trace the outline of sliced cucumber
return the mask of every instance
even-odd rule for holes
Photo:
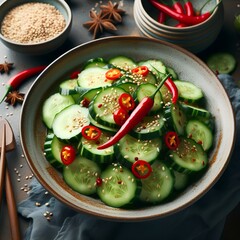
[[[133,137],[129,135],[125,135],[119,142],[119,143],[115,145],[116,153],[120,158],[120,159],[123,163],[124,164],[129,167],[130,166],[138,159],[143,160],[150,163],[154,161],[158,156],[160,152],[162,147],[162,143],[160,138],[157,138],[149,140],[140,140]]]
[[[103,131],[102,132],[100,139],[97,141],[93,141],[84,139],[83,136],[81,139],[78,147],[80,155],[87,158],[93,160],[91,161],[95,161],[100,164],[110,163],[114,158],[114,150],[113,146],[110,147],[103,150],[98,150],[97,147],[107,141],[111,136],[110,134]]]
[[[168,66],[167,67],[167,73],[171,74],[171,76],[173,80],[177,80],[178,78],[178,76],[174,69]]]
[[[181,107],[186,114],[192,117],[203,118],[204,118],[208,119],[212,117],[211,113],[207,110],[203,108],[198,107],[190,105],[191,104],[186,104],[182,102],[181,103]]]
[[[101,172],[99,166],[94,162],[90,160],[80,156],[77,156],[75,160],[71,164],[64,167],[63,172],[63,177],[65,182],[74,190],[82,194],[87,195],[91,195],[95,193],[97,188],[96,181],[98,177],[99,177]]]
[[[160,89],[160,91],[164,105],[165,104],[171,103],[172,95],[171,93],[165,85],[163,85]]]
[[[84,65],[84,69],[95,67],[99,67],[103,68],[107,66],[107,64],[108,64],[106,60],[102,58],[96,58],[88,60],[86,64]]]
[[[109,63],[116,67],[124,70],[127,71],[134,68],[137,64],[130,58],[125,56],[116,56],[118,57],[111,58],[109,61]]]
[[[186,126],[186,132],[188,137],[193,139],[194,140],[198,143],[202,145],[202,146],[205,151],[209,150],[213,143],[213,135],[211,129],[208,127],[202,122],[198,120],[189,120]]]
[[[136,91],[137,85],[137,84],[131,82],[127,82],[123,81],[124,82],[120,81],[122,82],[118,82],[115,86],[122,88],[127,92],[131,94],[132,94]]]
[[[88,90],[81,95],[79,99],[79,103],[83,106],[87,105],[86,104],[86,102],[90,103],[98,93],[102,91],[102,88],[96,88]],[[89,105],[85,106],[88,107],[88,106]]]
[[[49,133],[46,138],[44,145],[44,152],[45,156],[48,161],[52,166],[57,168],[60,169],[63,167],[63,164],[61,160],[61,150],[65,143],[61,142],[53,133]]]
[[[88,117],[89,112],[87,108],[81,107],[80,105],[74,104],[64,109],[60,112],[58,113],[54,119],[52,127],[54,133],[58,138],[68,140],[79,135],[80,134],[82,129],[85,125],[89,125],[90,121]]]
[[[110,81],[106,81],[105,73],[109,70],[104,68],[98,67],[92,67],[84,70],[79,74],[78,79],[78,86],[84,89],[90,89],[108,86],[112,85]]]
[[[225,52],[219,52],[211,55],[207,58],[206,62],[210,69],[217,73],[221,73],[226,74],[230,73],[235,69],[237,62],[235,58],[232,54]]]
[[[185,131],[185,127],[187,122],[187,120],[186,116],[179,103],[175,103],[177,104],[171,104],[171,105],[166,107],[164,116],[166,120],[166,122],[169,128],[173,128],[179,135],[184,135]]]
[[[89,112],[92,118],[99,123],[105,126],[116,128],[118,127],[115,122],[113,116],[113,114],[119,107],[118,99],[121,94],[125,92],[122,88],[116,87],[110,87],[102,90],[93,100],[90,104],[89,107]]]
[[[47,127],[50,129],[52,128],[53,121],[55,117],[55,115],[68,106],[69,106],[75,103],[74,99],[70,95],[68,96],[64,96],[59,93],[55,93],[45,100],[43,104],[42,113],[43,120]]]
[[[180,191],[187,187],[189,180],[189,175],[184,173],[183,173],[173,170],[174,175],[175,179],[174,188],[175,190]]]
[[[138,65],[143,66],[147,66],[152,73],[160,78],[163,76],[167,73],[167,69],[163,62],[161,60],[149,59],[151,60],[142,61],[138,63]]]
[[[177,149],[178,150],[171,150],[169,156],[169,160],[173,162],[171,162],[171,167],[177,171],[187,173],[195,172],[203,170],[207,165],[208,164],[208,160],[206,152],[203,149],[201,145],[197,143],[192,139],[181,137],[180,139],[180,143]]]
[[[144,83],[146,84],[141,84],[136,90],[135,95],[135,99],[139,102],[141,102],[142,99],[147,96],[151,96],[156,90],[157,87],[150,83]],[[161,95],[160,91],[159,93],[158,91],[154,98],[154,102],[153,106],[150,111],[149,114],[153,114],[160,111],[161,108],[163,103]]]
[[[163,162],[159,161],[155,161],[152,165],[152,172],[148,178],[144,179],[141,180],[142,184],[142,189],[140,195],[140,200],[145,202],[152,203],[158,203],[164,200],[168,197],[169,197],[172,191],[173,191],[174,181],[174,177],[171,172],[170,170]]]
[[[66,80],[61,83],[59,87],[60,88],[59,90],[60,94],[65,95],[72,95],[77,93],[76,88],[78,86],[77,79],[68,79],[70,80]]]
[[[184,101],[191,102],[195,102],[203,98],[203,93],[201,89],[192,83],[191,82],[176,80],[174,82],[178,89],[179,98],[183,99]]]
[[[122,207],[126,205],[131,204],[132,202],[135,198],[137,190],[137,181],[136,181],[134,176],[131,171],[124,167],[120,166],[116,164],[113,164],[104,170],[101,175],[102,180],[102,184],[98,187],[97,192],[101,200],[106,204],[112,207]]]
[[[156,115],[152,116],[147,116],[138,124],[134,128],[129,134],[138,139],[143,140],[148,140],[159,137],[162,135],[164,128],[165,130],[164,120],[162,115]]]

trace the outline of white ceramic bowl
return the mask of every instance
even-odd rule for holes
[[[228,97],[223,87],[220,82],[210,69],[202,61],[192,54],[184,49],[166,42],[147,38],[135,37],[109,37],[87,43],[74,48],[58,58],[45,69],[35,81],[28,93],[22,107],[20,129],[22,146],[27,161],[34,174],[41,184],[54,196],[64,203],[76,210],[107,219],[129,221],[140,221],[163,217],[167,215],[175,213],[193,203],[208,191],[216,182],[222,174],[227,166],[232,150],[235,138],[235,123],[233,111]],[[119,209],[110,207],[104,204],[99,200],[79,194],[71,189],[63,180],[61,174],[51,166],[44,156],[43,151],[43,146],[46,135],[46,129],[42,121],[42,105],[46,98],[58,90],[59,83],[64,80],[73,72],[80,69],[86,61],[93,58],[102,57],[108,59],[118,55],[125,55],[134,59],[137,61],[149,59],[161,59],[167,65],[175,69],[178,74],[180,79],[184,79],[192,82],[202,89],[207,99],[207,108],[214,114],[216,121],[216,129],[214,141],[214,147],[209,158],[210,163],[208,169],[202,178],[195,182],[175,198],[170,201],[154,206],[150,206],[138,209]]]
[[[159,12],[148,0],[135,0],[133,9],[135,22],[143,35],[152,38],[163,40],[180,46],[194,53],[198,53],[204,50],[212,44],[216,39],[221,30],[223,23],[224,11],[222,2],[220,3],[213,13],[207,20],[202,23],[192,26],[185,27],[179,28],[180,27],[175,27],[177,22],[175,20],[167,18],[166,23],[159,23],[157,20],[157,16]],[[206,6],[202,12],[211,11],[214,7],[220,0],[211,0]],[[193,0],[192,2],[195,9],[199,9],[203,3],[202,1]],[[172,1],[167,0],[163,2],[167,4],[172,4]]]
[[[72,15],[71,10],[67,3],[63,0],[34,0],[24,1],[26,0],[11,1],[5,0],[0,6],[0,24],[1,24],[6,14],[12,9],[27,2],[34,2],[47,3],[56,7],[56,9],[60,11],[60,12],[63,16],[66,22],[66,25],[62,32],[50,39],[42,42],[36,43],[20,43],[9,39],[4,36],[3,35],[1,31],[0,33],[0,38],[4,45],[13,50],[19,52],[26,54],[35,55],[40,55],[48,53],[56,49],[62,45],[64,43],[68,36],[71,29],[72,21]]]

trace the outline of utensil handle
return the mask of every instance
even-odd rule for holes
[[[5,182],[5,178],[6,158],[6,128],[5,124],[3,124],[2,133],[2,141],[1,150],[0,167],[0,207],[1,205],[2,199],[3,187]]]
[[[19,224],[17,212],[16,202],[15,201],[12,185],[9,172],[8,169],[7,165],[6,168],[6,187],[5,185],[6,191],[6,197],[8,209],[9,216],[11,229],[12,239],[13,240],[20,240],[21,238],[21,236]]]

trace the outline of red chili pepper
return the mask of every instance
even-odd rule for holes
[[[184,8],[187,16],[194,16],[195,14],[195,12],[191,1],[187,0],[184,0]]]
[[[64,146],[61,150],[61,159],[64,165],[68,165],[72,163],[75,159],[76,155],[76,152],[73,146],[69,145]]]
[[[151,165],[147,162],[143,160],[138,160],[133,163],[131,168],[132,172],[136,177],[140,179],[144,179],[148,177],[149,177],[150,173],[151,175],[152,169]]]
[[[126,121],[124,123],[119,130],[110,140],[103,144],[98,147],[98,149],[104,149],[109,147],[115,144],[131,130],[146,116],[153,106],[154,104],[154,98],[156,94],[169,76],[168,74],[165,78],[163,78],[156,90],[151,96],[147,96],[143,98],[133,111]]]
[[[149,0],[153,6],[160,10],[164,12],[171,17],[178,21],[187,25],[195,25],[203,22],[209,18],[214,10],[218,5],[221,1],[215,6],[213,10],[205,13],[199,16],[188,16],[184,14],[179,13],[165,5],[156,1],[157,0]]]
[[[177,1],[173,0],[173,6],[172,6],[175,10],[177,13],[184,14],[184,9],[181,3]],[[180,22],[174,27],[186,27],[187,25],[183,23],[180,23]]]
[[[125,109],[126,111],[130,111],[134,109],[135,105],[134,99],[133,98],[130,94],[126,93],[124,93],[120,95],[118,101],[119,104],[121,108]]]
[[[166,81],[165,80],[164,84],[168,89],[171,93],[172,95],[172,103],[175,104],[177,102],[178,98],[178,90],[176,86],[170,77],[168,77]]]
[[[164,12],[160,11],[159,11],[157,20],[158,20],[159,23],[164,23],[166,20],[166,14]]]
[[[116,124],[120,126],[122,126],[126,121],[129,117],[129,115],[126,109],[122,108],[120,108],[116,110],[113,114],[113,118]]]
[[[101,134],[102,133],[100,129],[94,126],[88,125],[86,126],[84,126],[81,131],[82,135],[85,139],[90,140],[96,141],[100,138]]]
[[[146,76],[149,72],[149,70],[147,66],[139,66],[131,70],[133,74],[138,74],[144,76]]]
[[[180,143],[179,138],[176,132],[172,131],[170,131],[166,133],[164,138],[165,142],[166,145],[169,149],[174,150],[178,148],[179,144]]]
[[[78,78],[78,76],[80,72],[81,71],[75,71],[71,73],[70,78],[70,79],[74,79]]]
[[[111,68],[113,69],[108,70],[105,75],[108,80],[115,80],[119,79],[122,75],[122,74],[120,70],[116,68]]]
[[[47,67],[45,66],[37,66],[39,67],[35,67],[25,70],[24,70],[20,72],[11,78],[9,80],[5,86],[6,86],[6,91],[2,98],[0,102],[1,103],[9,92],[13,89],[16,89],[22,82],[28,78],[40,73],[41,72]]]

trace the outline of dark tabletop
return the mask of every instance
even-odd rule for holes
[[[68,39],[59,49],[51,53],[43,56],[27,56],[21,53],[15,52],[7,48],[0,42],[0,63],[6,61],[14,63],[14,68],[9,74],[0,74],[0,96],[2,96],[5,88],[3,85],[10,77],[19,72],[28,68],[40,65],[47,65],[59,56],[74,47],[78,45],[92,40],[92,35],[82,25],[85,21],[89,20],[89,13],[90,9],[96,6],[101,1],[92,0],[83,1],[75,0],[67,1],[72,10],[73,16],[73,25]],[[10,123],[13,129],[15,136],[17,145],[15,150],[7,154],[8,165],[14,189],[16,201],[19,202],[28,197],[28,189],[32,176],[31,170],[29,168],[23,154],[20,143],[19,128],[19,122],[21,109],[21,105],[13,107],[3,102],[0,106],[0,118],[6,118]],[[233,25],[234,17],[236,14],[240,14],[240,1],[232,0],[223,1],[225,12],[223,29],[215,42],[205,51],[197,55],[204,60],[210,53],[220,51],[225,51],[233,54],[238,61],[240,61],[240,36],[236,32]],[[122,0],[123,6],[119,6],[128,13],[123,18],[123,23],[117,26],[118,30],[113,34],[118,35],[130,35],[141,36],[141,34],[137,28],[132,14],[133,4],[134,0]],[[7,209],[5,199],[0,213],[0,239],[6,240],[11,239],[10,228]],[[35,78],[31,78],[21,85],[20,90],[21,92],[26,93],[33,82]],[[235,80],[240,84],[240,65],[238,64],[237,68],[232,74]],[[27,221],[19,216],[22,235],[23,236],[28,223]],[[100,37],[110,36],[110,34],[103,35]],[[108,1],[102,1],[104,3]]]

